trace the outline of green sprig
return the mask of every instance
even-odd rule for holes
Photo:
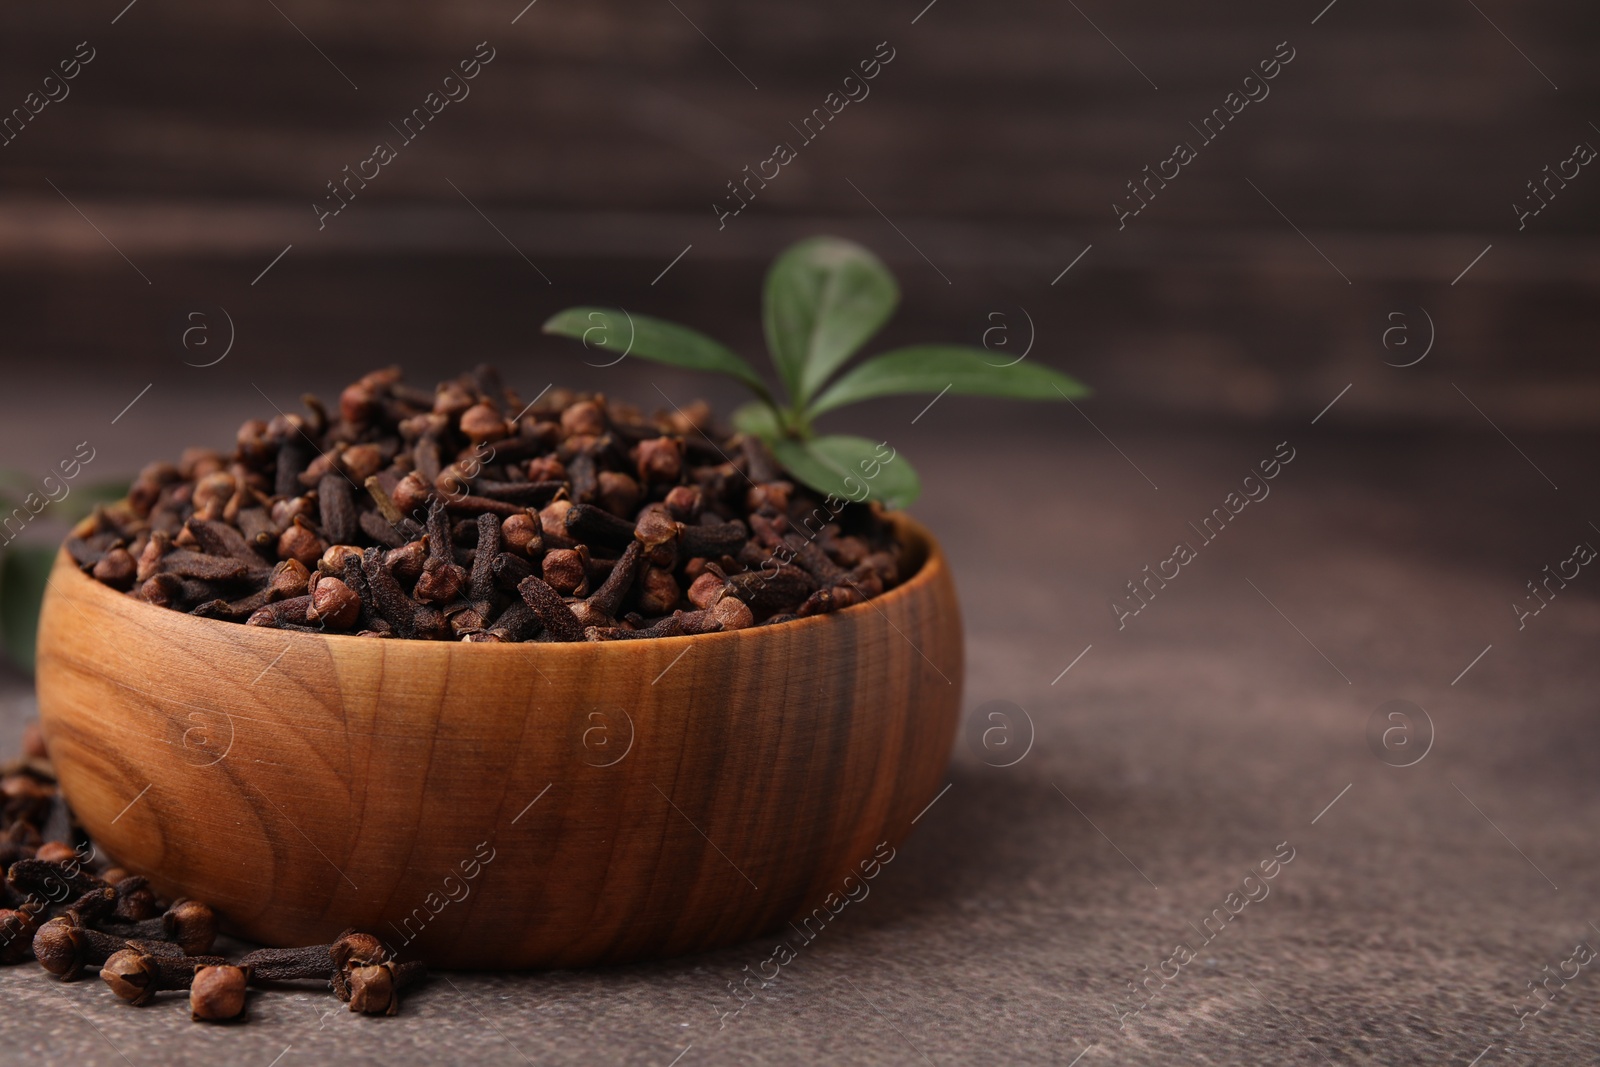
[[[543,332],[577,339],[592,349],[731,376],[753,391],[758,399],[734,411],[733,426],[764,441],[792,477],[813,489],[854,499],[866,479],[879,499],[892,508],[909,506],[920,492],[920,479],[902,456],[884,461],[880,443],[849,435],[816,435],[812,427],[817,416],[863,400],[892,395],[945,393],[1050,401],[1088,396],[1090,390],[1076,379],[1037,364],[994,365],[985,349],[962,345],[919,345],[896,349],[864,360],[842,374],[837,373],[891,318],[899,302],[899,288],[887,268],[866,248],[838,237],[820,236],[803,240],[783,252],[769,269],[764,286],[762,316],[767,348],[788,400],[780,401],[755,369],[726,346],[692,329],[614,308],[572,307],[553,316],[543,325]]]

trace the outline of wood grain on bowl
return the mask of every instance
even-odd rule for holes
[[[102,849],[170,895],[190,895],[216,906],[231,931],[269,944],[315,944],[353,924],[443,967],[551,967],[617,962],[699,951],[774,929],[821,901],[884,840],[897,844],[940,786],[958,721],[963,675],[962,631],[953,582],[937,544],[919,525],[897,518],[915,575],[885,595],[835,614],[736,632],[635,642],[499,645],[386,640],[268,630],[189,616],[134,601],[84,576],[63,553],[54,571],[41,622],[37,683],[46,742],[74,811]]]

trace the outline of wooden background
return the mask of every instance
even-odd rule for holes
[[[1103,408],[1252,419],[1313,413],[1349,382],[1348,408],[1373,423],[1486,425],[1446,383],[1455,382],[1503,426],[1586,427],[1600,421],[1600,375],[1593,362],[1599,176],[1587,169],[1520,234],[1511,205],[1530,180],[1596,131],[1596,10],[1585,5],[1431,0],[1399,7],[1355,0],[1219,5],[936,1],[801,4],[539,0],[518,18],[519,0],[336,6],[300,0],[100,0],[10,8],[0,18],[0,108],[12,109],[85,39],[98,56],[0,155],[0,352],[17,389],[82,370],[119,397],[153,379],[176,389],[237,395],[260,379],[330,388],[376,362],[403,361],[426,383],[470,360],[541,361],[539,375],[653,401],[652,372],[630,363],[599,373],[535,329],[553,309],[598,300],[679,317],[751,350],[760,346],[755,307],[762,267],[791,237],[826,229],[868,242],[898,271],[907,302],[888,339],[979,338],[1003,322],[1016,352],[1034,322],[1038,358],[1093,382]],[[727,181],[758,160],[884,39],[897,57],[751,207],[719,233],[711,205]],[[1145,164],[1154,164],[1283,40],[1297,57],[1145,212],[1118,233],[1110,204]],[[342,214],[318,232],[310,204],[485,39],[497,58]],[[1438,345],[1416,368],[1388,369],[1380,337],[1397,310],[1422,334],[1421,307],[1437,325]],[[183,329],[222,309],[236,322],[238,346],[217,368],[187,368],[218,352],[182,348]],[[1057,286],[1050,281],[1089,244],[1094,247]],[[1449,283],[1490,243],[1491,251],[1454,288]],[[294,248],[255,285],[250,281],[289,244]],[[650,282],[689,244],[693,249],[655,285]]]

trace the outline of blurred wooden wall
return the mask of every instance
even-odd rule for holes
[[[334,383],[380,361],[413,363],[424,380],[476,358],[547,361],[553,375],[592,385],[597,375],[536,330],[544,316],[568,303],[602,301],[683,319],[751,350],[760,345],[755,307],[763,264],[792,237],[827,229],[867,242],[894,265],[907,297],[889,339],[979,338],[1003,321],[1019,345],[1033,320],[1037,358],[1091,380],[1108,407],[1255,417],[1313,414],[1348,382],[1347,412],[1377,422],[1478,421],[1449,382],[1488,405],[1502,425],[1588,427],[1600,422],[1600,373],[1594,361],[1600,166],[1589,165],[1520,233],[1511,203],[1582,140],[1600,147],[1594,59],[1600,15],[1592,5],[1435,0],[1400,6],[1361,0],[1227,4],[1065,2],[723,3],[695,0],[328,4],[296,0],[96,0],[91,3],[9,5],[0,16],[0,109],[10,112],[85,40],[96,58],[0,152],[0,349],[11,384],[85,370],[119,388],[162,375],[200,389],[180,340],[190,310],[226,308],[238,325],[239,351],[213,373],[232,388],[265,375]],[[720,230],[711,204],[780,140],[886,40],[896,58],[744,211]],[[354,166],[485,40],[496,54],[470,86],[320,231],[311,208],[346,165]],[[1296,58],[1123,230],[1111,204],[1192,129],[1285,40]],[[1435,350],[1415,368],[1379,342],[1398,311],[1424,341],[1423,308],[1438,330]],[[626,364],[604,381],[615,392],[648,392],[649,374]]]

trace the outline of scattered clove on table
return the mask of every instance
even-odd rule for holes
[[[112,994],[136,1007],[152,1003],[164,992],[187,992],[193,1020],[212,1022],[243,1020],[250,988],[269,989],[283,982],[316,981],[360,1013],[395,1015],[401,990],[423,979],[427,969],[419,960],[397,961],[379,938],[350,928],[328,945],[283,949],[261,948],[234,961],[212,953],[220,922],[212,907],[193,899],[161,900],[146,878],[105,863],[75,824],[59,792],[37,728],[29,731],[26,756],[0,766],[0,887],[0,964],[17,965],[33,959],[58,980],[75,981],[94,966]],[[211,533],[201,539],[229,547]],[[58,831],[69,840],[45,837]]]

